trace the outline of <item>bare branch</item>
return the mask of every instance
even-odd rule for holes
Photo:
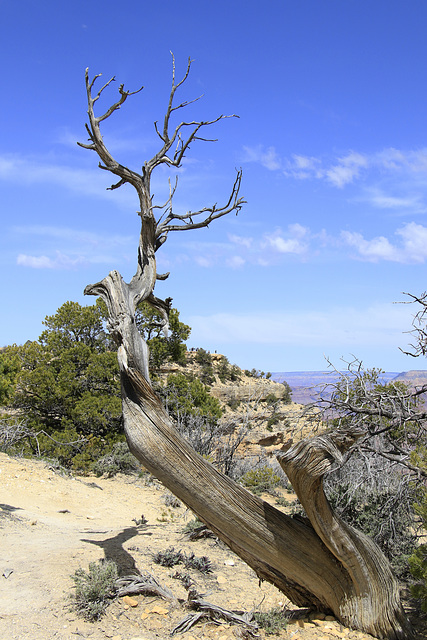
[[[125,91],[122,84],[119,88],[120,99],[115,103],[109,107],[103,115],[96,117],[94,111],[94,104],[100,97],[103,91],[115,80],[114,77],[104,84],[95,97],[92,97],[92,90],[97,79],[101,74],[96,75],[91,82],[89,79],[89,71],[87,67],[85,73],[85,77],[88,105],[89,124],[85,125],[88,132],[91,144],[77,143],[79,146],[96,152],[103,163],[99,165],[101,169],[107,170],[118,176],[121,180],[117,184],[112,186],[111,189],[117,188],[127,181],[135,187],[141,200],[144,194],[144,189],[142,180],[142,176],[117,162],[108,150],[104,143],[99,127],[100,123],[112,115],[126,100],[129,95],[133,95],[141,91],[142,87],[138,90],[133,92]]]
[[[406,351],[402,349],[401,350],[404,354],[412,357],[427,356],[427,336],[426,321],[425,321],[427,313],[427,291],[418,296],[408,293],[403,294],[412,299],[401,303],[402,304],[411,304],[416,303],[422,307],[414,316],[412,324],[413,328],[409,333],[416,339],[415,344],[409,344],[413,351]]]
[[[170,94],[168,108],[164,118],[163,137],[166,142],[168,137],[168,133],[169,123],[170,116],[173,110],[173,104],[174,96],[176,91],[186,80],[188,78],[192,62],[194,62],[188,57],[187,69],[185,74],[182,80],[177,84],[175,84],[176,71],[175,58],[173,53],[171,51],[172,59],[172,64],[173,68],[172,77],[172,86]]]
[[[171,206],[169,213],[163,223],[159,223],[157,226],[156,236],[159,242],[163,243],[167,235],[170,231],[184,231],[192,229],[197,229],[209,226],[212,221],[224,216],[234,211],[238,214],[242,207],[245,201],[239,194],[243,172],[239,169],[227,203],[220,208],[216,204],[211,207],[207,207],[195,212],[190,211],[182,215],[173,213]],[[194,223],[195,216],[202,216],[202,220]],[[178,224],[172,222],[177,220]]]
[[[238,197],[241,181],[241,171],[239,171],[229,199],[226,205],[219,207],[215,204],[211,207],[204,208],[194,213],[190,212],[183,215],[173,214],[172,202],[177,186],[177,179],[173,188],[170,184],[168,200],[162,206],[154,205],[150,187],[151,174],[156,167],[163,164],[173,167],[180,167],[186,152],[192,142],[197,140],[211,142],[215,139],[198,135],[202,128],[212,125],[223,119],[236,116],[227,116],[221,115],[211,120],[202,121],[182,121],[174,128],[172,135],[169,130],[172,113],[198,101],[201,97],[191,100],[185,100],[174,107],[174,100],[176,92],[187,79],[190,71],[192,60],[188,59],[186,72],[180,82],[176,81],[175,59],[172,53],[172,86],[161,132],[155,122],[155,129],[163,144],[161,149],[149,160],[144,163],[140,174],[117,162],[105,145],[100,130],[100,124],[121,107],[129,96],[140,92],[142,87],[136,91],[125,91],[123,83],[118,87],[120,98],[100,116],[94,114],[94,104],[108,87],[115,81],[114,77],[104,84],[95,96],[91,95],[100,73],[90,80],[87,68],[85,74],[89,121],[86,127],[89,137],[89,143],[77,143],[83,148],[95,151],[100,159],[99,167],[118,176],[119,180],[107,188],[114,191],[128,182],[136,189],[140,203],[140,215],[142,220],[150,221],[150,227],[155,231],[153,239],[156,251],[165,241],[168,233],[173,230],[187,230],[201,228],[209,225],[212,221],[233,211],[239,212],[245,200]],[[154,221],[153,209],[159,209],[163,211],[158,220]],[[191,130],[186,137],[182,135],[184,130]],[[193,220],[200,215],[197,223]]]

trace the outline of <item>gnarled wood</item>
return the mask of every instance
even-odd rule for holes
[[[400,634],[411,634],[400,602],[399,585],[392,572],[388,561],[372,539],[347,524],[335,514],[326,497],[323,488],[323,478],[330,471],[333,463],[343,463],[343,453],[347,451],[359,437],[366,435],[363,430],[349,429],[339,430],[300,442],[288,450],[277,455],[278,461],[286,473],[317,534],[347,572],[354,587],[355,597],[349,598],[342,603],[339,617],[352,627],[357,628],[356,623],[376,637],[387,637],[392,627],[398,638]]]
[[[168,276],[156,276],[155,252],[162,245],[170,231],[197,229],[232,211],[238,212],[244,202],[239,196],[241,171],[237,176],[228,200],[223,207],[214,206],[181,215],[174,214],[172,206],[173,191],[159,218],[155,220],[150,185],[151,172],[162,164],[178,167],[191,142],[200,139],[199,130],[218,121],[182,122],[169,134],[171,114],[189,103],[173,106],[175,92],[189,74],[190,60],[184,79],[176,84],[174,63],[172,88],[162,131],[156,130],[162,142],[162,149],[145,164],[140,175],[117,162],[106,149],[98,125],[117,110],[130,94],[119,87],[120,99],[100,117],[94,116],[94,104],[109,82],[92,99],[92,91],[96,77],[91,83],[86,72],[90,143],[82,146],[96,152],[102,161],[101,168],[109,170],[120,178],[114,189],[129,181],[136,189],[140,204],[141,230],[136,274],[128,285],[117,271],[113,271],[99,283],[86,287],[85,294],[102,296],[108,306],[111,333],[118,346],[125,431],[130,449],[143,465],[191,509],[214,533],[255,570],[258,576],[276,585],[297,605],[331,612],[346,625],[391,640],[410,638],[410,631],[399,601],[397,586],[385,559],[373,543],[341,522],[333,513],[323,493],[322,480],[332,461],[339,458],[339,451],[351,443],[354,434],[332,435],[300,443],[280,457],[280,462],[290,477],[311,521],[291,518],[255,496],[219,472],[195,451],[178,434],[150,384],[148,370],[148,349],[136,327],[135,308],[139,300],[146,300],[167,316],[169,303],[153,297],[155,281]],[[186,140],[180,138],[183,130],[191,130]],[[174,143],[175,151],[169,154]]]

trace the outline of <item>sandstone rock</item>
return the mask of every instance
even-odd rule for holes
[[[125,596],[122,598],[122,602],[130,607],[137,607],[138,605],[138,601],[135,599],[129,596]]]
[[[151,608],[151,613],[155,613],[160,615],[164,615],[169,613],[169,610],[166,608],[159,605]]]

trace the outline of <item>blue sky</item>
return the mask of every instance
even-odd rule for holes
[[[42,320],[68,299],[91,305],[95,300],[83,296],[84,287],[103,278],[112,269],[118,269],[127,280],[134,274],[139,229],[136,198],[130,187],[106,191],[112,180],[97,168],[97,156],[75,145],[87,139],[84,70],[117,78],[102,106],[116,100],[118,83],[131,90],[145,86],[103,125],[104,140],[117,161],[137,169],[159,149],[152,122],[162,119],[170,91],[172,50],[180,76],[184,73],[189,55],[195,63],[178,99],[204,98],[189,107],[186,118],[209,119],[224,113],[240,116],[221,121],[210,132],[219,142],[193,144],[180,173],[174,208],[183,212],[226,201],[238,167],[243,169],[242,194],[248,202],[240,214],[221,219],[207,229],[171,235],[158,253],[158,270],[172,272],[169,279],[156,285],[157,296],[170,297],[193,332],[188,344],[224,353],[238,366],[274,371],[320,370],[326,368],[325,355],[338,367],[355,355],[368,367],[376,366],[391,371],[426,368],[424,361],[403,356],[398,347],[407,347],[414,306],[398,304],[408,291],[419,296],[427,287],[427,3],[419,1],[369,0],[167,1],[109,1],[68,2],[18,0],[14,3],[0,1],[0,47],[3,65],[0,111],[1,294],[0,345],[36,339],[43,329]],[[168,193],[167,170],[155,174],[152,187],[160,203]]]

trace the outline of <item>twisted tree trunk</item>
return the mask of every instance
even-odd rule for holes
[[[333,613],[343,624],[389,640],[409,638],[411,633],[399,600],[398,587],[386,560],[374,543],[339,520],[332,511],[323,493],[322,479],[332,463],[354,440],[357,434],[341,432],[302,442],[280,456],[279,461],[290,478],[310,520],[288,517],[220,473],[196,452],[177,433],[149,381],[147,346],[138,331],[135,321],[135,310],[139,301],[146,300],[167,317],[169,304],[153,296],[156,279],[166,279],[156,273],[155,253],[171,231],[190,230],[208,226],[211,222],[233,211],[237,213],[244,202],[239,196],[241,174],[239,170],[227,203],[179,215],[174,213],[172,205],[173,189],[167,202],[161,207],[153,205],[150,184],[152,170],[163,164],[178,168],[191,142],[204,139],[199,137],[200,129],[221,120],[223,116],[211,121],[182,122],[170,133],[171,115],[189,103],[173,106],[175,92],[188,76],[191,60],[182,82],[175,82],[175,64],[173,60],[172,88],[162,130],[155,128],[163,146],[143,167],[140,175],[117,162],[106,147],[100,131],[100,123],[120,108],[132,93],[119,86],[120,99],[101,116],[95,117],[93,106],[113,79],[106,83],[94,98],[92,92],[97,76],[91,81],[86,70],[89,124],[87,128],[90,143],[80,145],[96,152],[101,160],[100,167],[121,178],[110,188],[115,189],[126,183],[132,184],[139,197],[141,225],[136,274],[128,285],[117,271],[112,271],[102,282],[86,287],[85,294],[102,296],[108,307],[110,331],[118,347],[125,432],[130,449],[143,465],[179,498],[236,553],[254,569],[259,577],[273,583],[297,605]],[[190,127],[192,131],[185,140],[181,134]],[[156,221],[154,209],[162,210]]]
[[[133,310],[125,311],[129,298],[127,287],[117,272],[112,272],[102,282],[87,288],[85,292],[103,296],[108,305],[115,338],[119,346],[118,355],[121,375],[123,408],[126,438],[132,452],[144,466],[181,500],[263,579],[273,583],[295,604],[334,614],[346,626],[362,630],[380,638],[401,639],[410,637],[410,629],[400,603],[397,583],[384,556],[372,541],[341,522],[333,513],[323,493],[322,478],[330,466],[353,441],[358,434],[344,434],[340,432],[304,441],[278,456],[311,521],[287,516],[220,473],[189,446],[176,431],[146,376],[146,348],[133,320]]]

